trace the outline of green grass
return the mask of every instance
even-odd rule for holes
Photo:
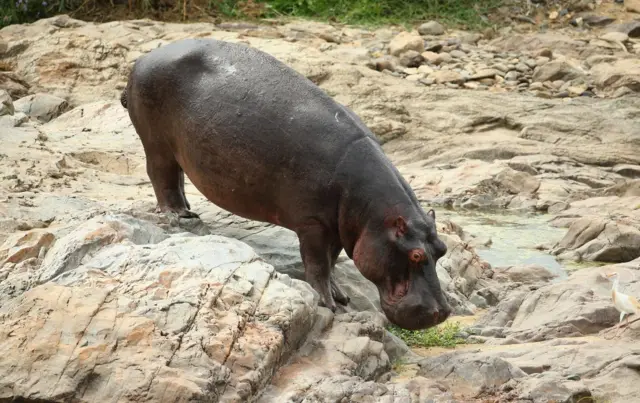
[[[404,341],[409,347],[420,347],[424,348],[431,347],[444,347],[451,348],[467,342],[462,338],[457,336],[462,329],[458,322],[447,322],[438,326],[422,331],[411,331],[400,328],[394,325],[389,325],[389,331]]]
[[[204,10],[207,14],[232,19],[251,19],[267,17],[271,18],[285,16],[307,18],[323,21],[331,21],[355,25],[376,26],[387,24],[398,24],[408,26],[432,19],[451,26],[473,29],[487,25],[481,17],[489,14],[504,1],[502,0],[186,0],[168,0],[164,1],[150,0],[138,0],[133,3],[135,8],[150,17],[159,9],[171,8],[179,11],[179,15],[187,15],[194,10]],[[71,13],[82,8],[84,18],[90,18],[114,6],[110,0],[0,0],[0,27],[11,24],[27,22],[61,13]],[[127,7],[126,3],[117,7]]]
[[[399,24],[409,24],[432,19],[436,19],[443,23],[471,27],[477,27],[485,24],[480,16],[487,14],[494,8],[500,5],[501,1],[497,0],[271,0],[267,2],[267,12],[291,16],[304,17],[310,17],[321,20],[332,20],[343,23],[364,25]]]

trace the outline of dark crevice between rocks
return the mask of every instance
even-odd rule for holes
[[[574,175],[566,175],[565,178],[569,180],[572,180],[576,182],[584,184],[588,186],[593,189],[601,189],[606,187],[606,186],[600,183],[594,181],[589,178],[585,177],[582,177]]]
[[[178,344],[165,364],[166,366],[170,366],[173,359],[181,347],[184,337],[194,326],[199,313],[206,299],[206,296],[211,288],[208,284],[206,288],[202,293],[198,301],[194,315],[190,319],[184,329],[180,334],[178,338]],[[237,278],[236,275],[237,270],[246,262],[242,261],[237,261],[235,262],[225,262],[225,264],[234,263],[239,263],[238,267],[228,276],[217,294],[213,296],[210,304],[211,306],[215,305],[219,297],[221,296],[224,289],[231,279]],[[224,366],[233,349],[236,342],[241,336],[243,333],[244,325],[240,324],[238,328],[238,333],[236,337],[234,337],[223,361],[220,365]],[[220,396],[224,395],[227,386],[230,382],[226,382],[219,393],[212,391],[210,393]],[[256,257],[245,264],[249,264],[257,260],[261,260],[259,256]],[[208,274],[213,270],[220,266],[215,266],[206,274]],[[267,286],[273,275],[273,272],[267,283]],[[208,353],[203,349],[204,354]],[[263,297],[261,296],[259,300]]]
[[[319,86],[323,83],[327,81],[331,76],[331,73],[328,71],[321,71],[323,72],[307,75],[306,78],[308,79],[316,85]]]
[[[587,373],[585,373],[582,377],[586,379],[592,379],[597,377],[605,373],[620,367],[620,366],[624,366],[634,370],[638,371],[638,367],[632,368],[634,366],[627,363],[622,362],[626,357],[633,356],[638,356],[634,353],[631,353],[618,356],[610,360],[606,361],[602,363],[592,370]],[[615,365],[619,363],[621,365]]]
[[[118,358],[114,358],[114,359],[101,363],[96,360],[91,370],[87,375],[80,383],[76,390],[80,391],[79,395],[82,399],[94,381],[101,378],[99,374],[95,372],[96,367],[103,365],[109,365],[118,360]],[[117,330],[115,327],[118,320],[117,315],[114,315],[114,322],[110,332],[110,334],[119,334],[120,328],[124,321],[120,321]],[[110,353],[117,357],[116,353],[118,346],[118,338],[116,337],[110,349]],[[104,384],[108,385],[110,381],[114,371],[110,371],[105,383]],[[105,303],[109,303],[113,301],[105,298]],[[118,297],[116,296],[116,302]]]
[[[164,365],[169,366],[173,359],[181,347],[182,342],[185,334],[187,334],[192,328],[196,320],[200,310],[203,304],[203,300],[206,296],[211,286],[207,285],[201,296],[196,307],[196,310],[193,315],[186,324],[185,328],[178,337],[178,342],[176,347],[173,351],[171,355]],[[170,306],[174,304],[170,304],[166,309],[168,311]],[[176,303],[185,303],[183,300]],[[227,281],[233,276],[229,276]]]
[[[274,275],[276,275],[276,270],[274,268],[264,287],[260,296],[256,302],[254,308],[246,317],[246,319],[238,324],[238,329],[237,336],[233,338],[229,348],[221,365],[225,366],[229,358],[230,357],[237,342],[244,334],[247,324],[255,318],[255,314],[259,307],[263,297]],[[249,383],[251,390],[251,394],[255,396],[256,393],[259,393],[260,386],[263,386],[269,382],[274,374],[277,370],[285,354],[281,354],[270,376],[268,375],[261,381],[262,385],[254,385],[250,380]],[[282,331],[283,341],[286,340],[284,330],[280,329]],[[225,391],[227,386],[230,383],[225,384]],[[224,395],[224,389],[220,395]]]
[[[516,152],[512,150],[496,147],[497,148],[482,149],[478,149],[467,152],[463,155],[464,158],[476,160],[481,160],[487,162],[492,162],[495,160],[510,160],[517,156],[522,155],[527,155],[527,153],[520,152]]]
[[[501,128],[517,131],[522,130],[523,125],[511,118],[502,116],[481,116],[470,123],[464,130],[469,132],[473,132],[477,133],[481,132],[485,132]]]

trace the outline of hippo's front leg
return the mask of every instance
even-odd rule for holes
[[[301,255],[305,269],[305,280],[319,293],[320,297],[319,305],[324,306],[336,312],[336,305],[332,293],[331,269],[332,267],[332,256],[331,238],[322,226],[318,225],[316,226],[308,226],[298,230],[297,232],[300,244],[300,249]]]

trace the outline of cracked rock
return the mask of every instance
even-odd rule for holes
[[[335,316],[327,309],[317,307],[318,296],[307,283],[277,272],[244,242],[215,235],[198,236],[185,232],[167,233],[153,224],[124,214],[108,214],[98,216],[76,227],[57,240],[41,264],[35,263],[29,270],[29,281],[23,281],[22,272],[10,271],[2,284],[4,289],[22,280],[23,291],[18,295],[2,292],[4,300],[0,309],[0,393],[0,399],[36,399],[46,401],[69,399],[80,402],[101,401],[233,401],[253,400],[270,384],[275,373],[289,373],[285,390],[273,387],[270,393],[283,395],[302,393],[325,378],[326,371],[335,376],[348,374],[353,394],[368,388],[385,389],[374,381],[390,370],[390,361],[384,347],[387,341],[383,317],[375,312],[355,312]],[[7,244],[22,245],[23,252],[12,252],[12,265],[33,255],[52,240],[48,232],[30,232],[18,240],[8,239]],[[317,363],[323,363],[323,374],[315,373]],[[313,365],[303,364],[311,356]]]

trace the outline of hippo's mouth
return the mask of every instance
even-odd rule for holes
[[[408,294],[410,286],[410,278],[402,278],[392,282],[392,278],[387,278],[385,290],[381,294],[381,298],[385,304],[390,306],[398,304],[404,297]]]

